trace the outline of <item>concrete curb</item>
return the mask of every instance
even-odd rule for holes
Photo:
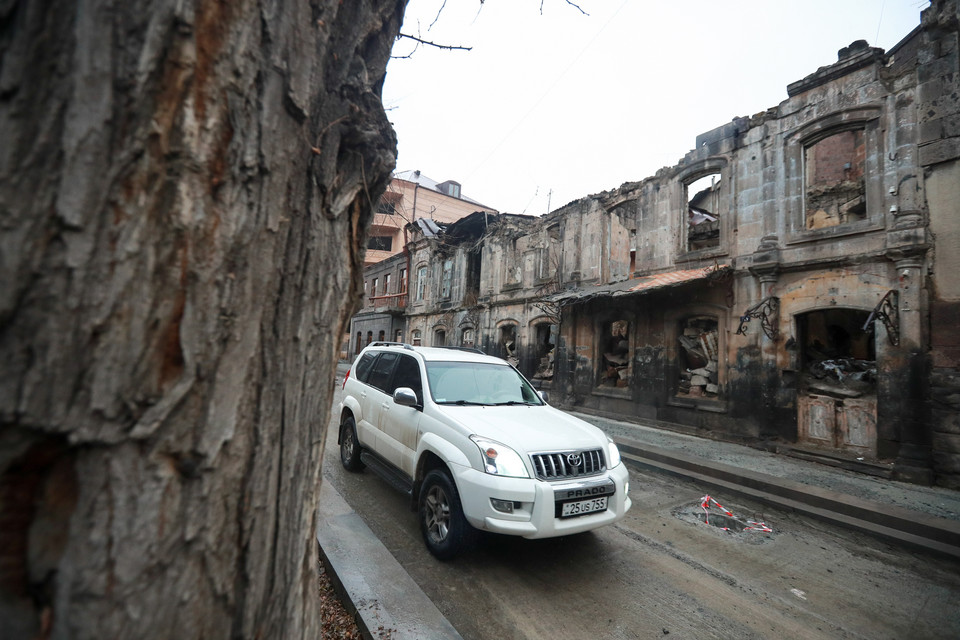
[[[960,559],[960,522],[937,517],[891,505],[880,504],[826,489],[807,485],[787,479],[671,451],[625,438],[615,438],[625,461],[636,467],[695,480],[709,487],[719,489],[781,508],[787,508],[837,525],[871,534],[914,549],[949,557],[955,560]]]
[[[328,482],[321,482],[317,537],[321,556],[335,588],[366,639],[388,638],[392,640],[411,639],[462,640],[461,636],[361,519]]]

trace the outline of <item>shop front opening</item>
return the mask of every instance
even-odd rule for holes
[[[877,367],[874,335],[864,331],[863,327],[869,315],[867,311],[844,309],[828,309],[809,312],[797,317],[800,378],[798,393],[798,442],[805,445],[874,457],[876,450],[876,418],[877,410],[876,389]]]

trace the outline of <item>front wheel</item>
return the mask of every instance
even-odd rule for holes
[[[477,532],[465,518],[457,490],[449,475],[441,470],[435,469],[426,475],[421,488],[419,500],[419,517],[421,529],[426,546],[431,553],[440,560],[447,560],[456,556],[472,543]]]
[[[364,465],[360,458],[361,448],[357,439],[355,421],[352,416],[347,418],[341,423],[340,430],[340,458],[343,467],[349,471],[357,472],[363,469]]]

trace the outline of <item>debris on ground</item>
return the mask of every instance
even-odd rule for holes
[[[322,562],[318,562],[318,595],[320,599],[321,629],[321,640],[358,640],[363,637],[354,619],[347,611],[333,587],[325,567]]]

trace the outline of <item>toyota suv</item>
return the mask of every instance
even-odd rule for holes
[[[439,559],[450,559],[472,544],[478,530],[535,539],[567,535],[595,529],[623,518],[630,506],[628,475],[616,445],[598,428],[549,406],[519,371],[503,360],[469,349],[416,347],[398,343],[373,343],[363,350],[344,379],[338,440],[341,462],[347,470],[357,472],[368,467],[409,497],[412,510],[416,510],[427,549]]]

